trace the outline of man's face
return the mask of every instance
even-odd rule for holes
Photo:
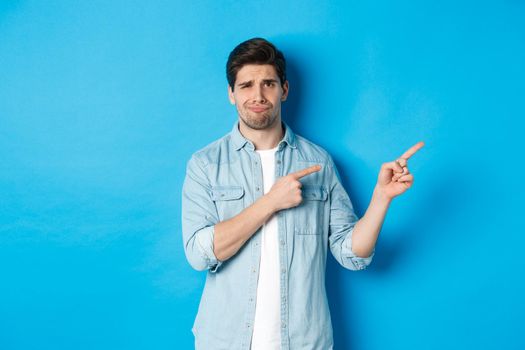
[[[267,65],[249,64],[242,67],[237,73],[234,91],[228,86],[230,102],[236,106],[239,116],[244,124],[252,129],[261,130],[271,127],[276,121],[280,121],[281,109],[281,102],[286,100],[288,93],[288,80],[281,86],[280,81],[275,69],[272,65]]]

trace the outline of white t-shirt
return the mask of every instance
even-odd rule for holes
[[[262,227],[260,264],[257,290],[255,318],[251,346],[251,350],[279,350],[281,341],[280,332],[280,289],[278,231],[277,217],[274,214]],[[268,150],[257,150],[260,156],[263,173],[263,182],[265,195],[270,189],[275,181],[275,156],[276,148]]]

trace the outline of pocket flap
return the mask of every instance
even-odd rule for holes
[[[244,188],[241,186],[216,186],[211,189],[211,196],[213,201],[230,200],[240,199],[244,194]]]
[[[303,200],[319,200],[323,201],[327,199],[328,192],[327,191],[325,187],[326,186],[314,185],[306,185],[302,187],[302,194]]]

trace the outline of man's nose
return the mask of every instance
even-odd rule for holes
[[[266,101],[266,99],[265,99],[262,86],[256,86],[254,90],[254,95],[253,97],[256,102],[261,102],[261,103]]]

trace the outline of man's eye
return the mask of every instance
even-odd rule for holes
[[[274,82],[266,82],[265,84],[268,86],[274,86]]]

